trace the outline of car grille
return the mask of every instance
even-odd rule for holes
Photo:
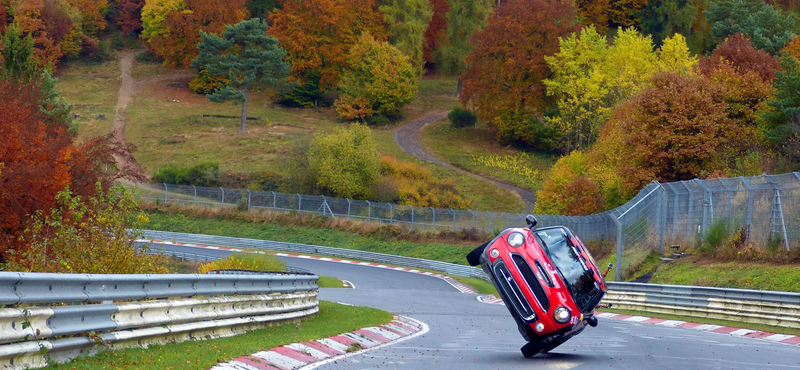
[[[520,289],[517,283],[514,279],[506,266],[503,262],[499,262],[494,266],[494,270],[496,281],[510,302],[525,321],[534,321],[536,317],[535,313]]]
[[[531,291],[532,291],[538,301],[545,312],[549,312],[550,303],[547,295],[526,260],[520,255],[513,254],[512,257],[516,265]]]

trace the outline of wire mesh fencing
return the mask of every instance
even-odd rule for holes
[[[591,240],[603,243],[614,243],[616,256],[615,280],[619,280],[643,261],[653,250],[664,254],[664,246],[695,246],[714,228],[724,227],[730,232],[738,232],[755,243],[788,249],[800,247],[800,172],[786,174],[700,180],[696,179],[662,184],[654,181],[646,186],[629,202],[607,212],[586,216],[537,215],[540,227],[563,225],[571,229],[585,241]],[[413,230],[477,230],[495,234],[509,227],[525,227],[525,214],[413,206],[312,195],[290,194],[277,192],[148,183],[135,185],[143,199],[156,202],[189,205],[230,207],[245,211],[265,210],[316,214],[328,217],[407,227]]]

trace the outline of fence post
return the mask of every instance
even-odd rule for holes
[[[659,184],[662,190],[660,193],[659,202],[659,208],[660,220],[659,224],[660,234],[659,250],[660,254],[664,255],[664,250],[665,234],[666,224],[667,206],[666,208],[667,200],[667,194],[665,188]]]
[[[504,212],[506,220],[506,228],[507,228],[511,227],[509,225],[509,217],[508,213],[506,213]]]
[[[449,209],[451,210],[453,217],[453,225],[452,230],[455,231],[456,229],[456,215],[455,211],[451,208]]]
[[[225,192],[223,188],[221,186],[220,188],[222,193],[221,198],[221,203],[224,207],[225,202],[224,204],[225,196]]]
[[[368,200],[366,201],[368,205],[368,222],[371,222],[371,204]]]
[[[493,219],[492,215],[490,211],[487,211],[487,212],[489,215],[490,222],[489,225],[489,233],[493,233],[493,229],[492,225]]]
[[[347,216],[349,221],[351,217],[351,200],[348,198],[346,198],[348,205],[348,211]]]
[[[677,239],[678,231],[678,218],[680,201],[680,197],[678,191],[673,188],[673,184],[667,184],[673,192],[675,194],[673,214],[673,240]]]
[[[748,208],[747,217],[747,232],[749,238],[750,232],[752,224],[752,220],[754,203],[754,189],[746,178],[740,176],[740,178],[747,187],[749,192]]]
[[[470,212],[472,216],[472,229],[475,229],[475,214],[473,210],[471,209],[469,209]]]
[[[621,281],[622,260],[623,248],[624,250],[623,241],[622,225],[617,217],[612,216],[613,219],[617,227],[616,260],[615,281]]]
[[[726,215],[727,223],[730,224],[731,211],[732,203],[732,195],[733,191],[726,182],[723,178],[719,178],[720,183],[725,187],[727,194],[727,202]]]
[[[273,191],[271,191],[271,192],[273,196],[273,207],[271,208],[276,209],[277,209],[276,197],[276,193]]]
[[[298,198],[298,212],[302,211],[301,210],[302,202],[302,196],[299,194],[297,194]]]
[[[248,195],[247,206],[247,211],[249,212],[251,209],[251,191],[249,190],[247,190]]]
[[[780,217],[782,237],[784,241],[785,247],[787,251],[789,250],[788,237],[785,226],[784,215],[781,204],[780,187],[777,182],[773,180],[771,175],[766,175],[766,177],[771,184],[775,187],[775,195],[772,208],[770,220],[774,225],[770,225],[772,228],[772,238],[776,232],[775,218]],[[775,214],[776,208],[778,215]]]
[[[436,218],[436,213],[434,208],[432,207],[429,208],[432,210],[432,230],[435,230],[436,224],[435,226]]]
[[[793,173],[798,180],[800,180],[800,172],[793,172]]]
[[[161,183],[164,185],[165,189],[164,201],[165,205],[168,203],[168,185],[165,183]]]
[[[713,203],[712,194],[709,188],[705,185],[703,181],[696,178],[697,179],[692,180],[702,188],[704,193],[703,204],[702,234],[703,233],[707,232],[710,223],[713,223]]]
[[[193,205],[197,206],[196,205],[197,201],[196,202],[197,194],[197,190],[196,186],[193,185],[194,192],[193,199]]]
[[[414,225],[415,219],[414,221],[415,213],[415,207],[413,206],[411,206],[411,231],[415,230],[414,229]]]
[[[393,224],[393,208],[392,204],[387,202],[388,206],[389,204],[390,212],[390,225]]]
[[[691,229],[693,217],[694,207],[694,194],[691,189],[688,185],[686,185],[685,181],[681,181],[681,184],[686,188],[689,195],[689,202],[687,205],[687,225],[685,237],[688,238],[692,236]],[[690,242],[694,241],[693,236]]]

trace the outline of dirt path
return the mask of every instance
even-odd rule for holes
[[[445,162],[431,154],[420,146],[418,136],[419,132],[427,125],[447,117],[447,111],[439,111],[429,113],[399,128],[395,132],[395,140],[403,150],[417,158],[449,169],[493,184],[510,191],[519,195],[525,204],[526,212],[532,212],[536,199],[535,194],[531,191],[497,181],[462,169]]]
[[[111,130],[113,141],[117,146],[128,146],[125,131],[127,116],[127,108],[136,92],[148,84],[156,82],[174,80],[190,77],[194,74],[187,72],[177,72],[164,75],[154,76],[138,81],[134,79],[131,73],[135,55],[145,50],[125,50],[120,53],[120,58],[121,84],[118,93],[118,101],[115,107],[115,115],[112,123]],[[132,155],[123,155],[115,154],[114,157],[117,162],[119,169],[124,173],[139,173],[149,177],[136,162]]]

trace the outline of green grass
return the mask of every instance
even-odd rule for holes
[[[540,189],[544,177],[557,159],[557,155],[529,152],[530,160],[525,162],[528,167],[539,172],[540,176],[533,182],[521,175],[479,163],[473,160],[473,156],[483,157],[496,156],[513,156],[523,152],[513,148],[500,145],[494,140],[494,135],[488,127],[481,125],[475,127],[458,129],[451,126],[448,120],[444,119],[427,126],[420,134],[420,141],[425,149],[457,167],[516,186],[534,191]]]
[[[493,295],[499,298],[497,291],[492,283],[481,279],[476,278],[472,278],[457,276],[451,276],[456,280],[463,284],[473,287],[479,294],[484,295]]]
[[[419,89],[417,99],[404,108],[404,115],[408,118],[412,119],[433,111],[448,111],[455,107],[460,106],[460,103],[455,94],[457,89],[457,77],[441,76],[425,77],[418,82]]]
[[[320,288],[344,288],[343,281],[339,279],[334,277],[324,276],[320,275],[319,277],[318,284]]]
[[[162,345],[155,345],[145,349],[129,349],[103,352],[94,357],[77,359],[69,363],[47,367],[54,369],[135,369],[149,370],[176,369],[207,369],[221,362],[225,362],[237,357],[291,343],[323,338],[365,327],[381,325],[391,321],[393,315],[389,312],[363,307],[345,306],[329,302],[321,301],[319,314],[301,321],[299,325],[291,323],[254,331],[234,337],[201,341],[192,341]]]
[[[115,114],[115,106],[117,102],[117,94],[121,82],[119,78],[120,73],[118,60],[95,64],[87,64],[74,61],[63,63],[57,71],[58,82],[55,87],[69,103],[74,105],[72,112],[81,116],[77,120],[80,125],[77,140],[82,141],[92,137],[108,134]],[[105,119],[99,119],[100,115],[105,115]]]
[[[306,226],[283,226],[272,223],[250,222],[245,222],[229,219],[223,216],[213,217],[198,217],[190,218],[180,214],[170,215],[154,210],[147,211],[150,222],[146,227],[155,230],[216,235],[318,245],[390,254],[436,260],[460,264],[466,264],[465,256],[475,247],[466,245],[462,246],[437,243],[418,243],[401,240],[393,240],[389,237],[381,237],[361,235],[350,232]]]
[[[695,259],[681,260],[665,265],[654,274],[651,283],[662,284],[691,285],[707,286],[729,288],[756,289],[795,292],[800,292],[800,268],[796,265],[774,265],[736,262],[720,263],[701,261]]]
[[[777,334],[786,334],[800,336],[800,329],[773,326],[739,321],[734,321],[688,316],[674,315],[637,311],[608,308],[604,308],[600,311],[626,315],[637,316],[643,316],[648,317],[683,321],[695,323],[716,325],[754,330]],[[600,325],[604,325],[602,321]]]

